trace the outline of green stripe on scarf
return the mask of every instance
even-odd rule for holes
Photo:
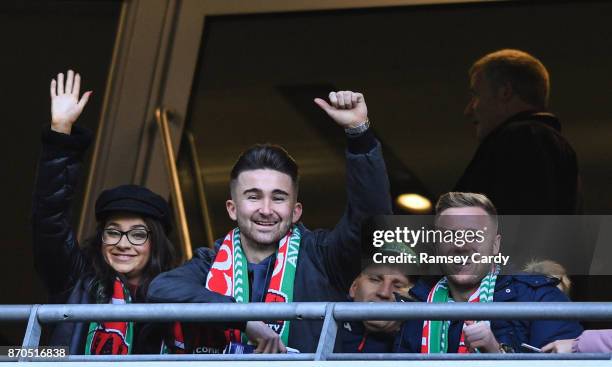
[[[298,227],[294,225],[291,230],[291,236],[286,235],[279,240],[279,249],[276,254],[274,267],[275,271],[270,280],[270,284],[264,298],[264,302],[293,302],[293,296],[295,275],[301,239],[301,233]],[[248,262],[241,245],[240,232],[238,228],[229,233],[232,251],[231,255],[232,261],[231,268],[221,271],[214,266],[219,261],[216,257],[207,279],[207,286],[211,290],[225,295],[228,289],[222,290],[224,282],[211,281],[212,276],[218,279],[231,272],[232,286],[231,292],[238,303],[248,303],[250,299],[248,271]],[[283,321],[280,337],[284,345],[288,345],[289,331],[289,321]],[[241,339],[244,344],[248,342],[245,332],[241,333]],[[230,245],[227,237],[222,244]],[[284,270],[276,272],[277,267]],[[272,326],[276,323],[268,323]]]
[[[425,325],[423,332],[422,353],[448,353],[448,333],[450,324],[450,320],[430,320],[424,322],[429,324],[429,333],[426,332],[427,328]],[[480,302],[484,303],[493,302],[493,297],[497,276],[500,270],[499,266],[496,266],[494,270],[490,272],[483,278],[477,291],[473,296],[478,296],[478,300],[470,298],[469,302]],[[433,288],[428,298],[428,302],[435,303],[443,303],[452,302],[449,296],[448,279],[444,276]]]

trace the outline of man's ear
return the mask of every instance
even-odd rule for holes
[[[298,222],[301,217],[302,213],[302,205],[300,202],[296,202],[293,209],[293,214],[292,223],[294,224]]]
[[[235,221],[237,220],[236,210],[236,206],[233,200],[231,199],[230,199],[226,201],[226,209],[230,218]]]
[[[358,275],[352,283],[349,290],[349,295],[354,301],[355,295],[355,294],[357,286],[357,281],[361,275],[362,274]]]
[[[499,254],[500,250],[501,242],[501,236],[500,234],[496,234],[493,245],[493,254],[495,255]]]

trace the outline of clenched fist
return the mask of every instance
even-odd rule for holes
[[[341,91],[337,92],[331,92],[329,95],[329,103],[320,98],[315,98],[314,102],[326,112],[337,124],[346,129],[358,126],[368,120],[368,113],[367,108],[363,94],[350,91]]]

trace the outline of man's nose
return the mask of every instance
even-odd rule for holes
[[[479,251],[478,247],[470,243],[466,243],[460,244],[455,243],[454,245],[453,243],[453,249],[452,253],[454,254],[463,256],[464,255],[470,255],[474,253]]]
[[[393,287],[391,282],[382,282],[377,291],[377,296],[382,299],[387,300],[392,300],[393,298],[393,292],[392,287]]]
[[[272,204],[271,200],[265,199],[263,201],[262,199],[262,204],[259,210],[261,214],[265,215],[269,215],[272,214]]]

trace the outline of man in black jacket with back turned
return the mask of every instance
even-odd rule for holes
[[[531,55],[518,50],[505,49],[486,55],[474,64],[469,72],[472,97],[465,110],[465,115],[473,119],[480,144],[473,158],[455,187],[454,191],[483,193],[494,203],[500,214],[575,214],[580,206],[578,170],[576,154],[568,142],[561,134],[561,127],[558,119],[547,111],[549,92],[549,75],[543,64]]]

